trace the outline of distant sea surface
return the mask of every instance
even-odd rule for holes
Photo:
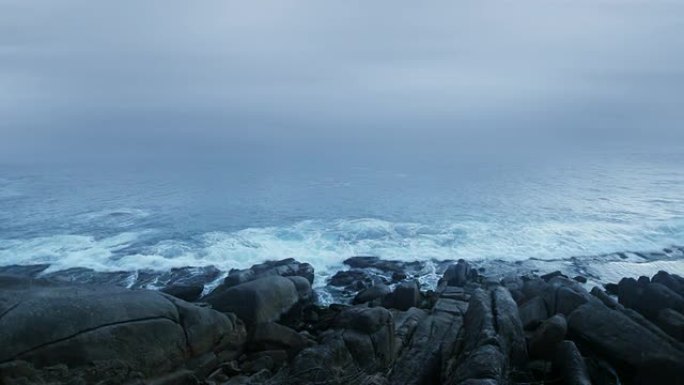
[[[684,244],[684,153],[677,148],[652,152],[626,151],[599,152],[579,157],[478,161],[470,159],[435,159],[423,163],[395,162],[332,161],[273,159],[267,162],[229,161],[194,164],[135,163],[124,167],[99,167],[55,165],[0,165],[0,265],[51,263],[48,272],[81,266],[99,271],[166,270],[174,267],[214,265],[223,270],[248,267],[261,261],[291,257],[312,263],[322,278],[349,256],[370,255],[399,260],[450,259],[521,261],[560,261],[626,250],[656,250]]]

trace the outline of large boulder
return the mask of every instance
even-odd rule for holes
[[[416,280],[410,280],[397,285],[395,289],[391,294],[387,296],[383,304],[385,307],[398,309],[404,311],[408,310],[410,308],[419,306],[421,299],[421,295],[419,285]]]
[[[261,278],[277,276],[281,276],[285,277],[292,276],[298,276],[306,278],[312,285],[314,278],[314,269],[309,263],[301,263],[291,258],[282,260],[276,261],[269,261],[254,265],[248,269],[240,270],[231,270],[224,281],[223,286],[230,287],[238,285]]]
[[[61,364],[76,367],[89,365],[94,362],[109,361],[123,362],[125,366],[146,376],[158,375],[176,368],[194,357],[230,350],[237,355],[245,339],[244,325],[233,316],[220,313],[208,308],[197,306],[155,291],[126,289],[113,287],[57,284],[46,280],[34,280],[0,276],[0,342],[0,362],[23,360],[39,367]]]
[[[212,305],[214,309],[225,312],[232,312],[249,325],[276,321],[301,301],[308,299],[311,295],[311,290],[307,280],[299,280],[294,277],[275,276],[264,277],[235,286],[220,286],[202,300]]]
[[[535,331],[530,340],[529,348],[530,357],[549,360],[553,355],[557,347],[565,338],[567,331],[567,323],[565,317],[561,314],[557,314],[543,322]]]
[[[562,341],[557,345],[553,359],[553,364],[554,368],[560,375],[565,385],[592,385],[591,380],[587,366],[584,361],[584,360],[576,346],[572,341]]]
[[[684,352],[659,335],[644,327],[620,311],[609,309],[596,299],[581,306],[571,313],[568,319],[569,330],[574,337],[603,357],[617,365],[624,368],[635,368],[644,369],[649,367],[650,363],[657,362],[664,367],[674,367],[684,360]]]

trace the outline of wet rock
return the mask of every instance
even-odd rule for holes
[[[240,270],[231,270],[225,279],[223,286],[230,287],[242,284],[251,281],[267,277],[278,276],[286,277],[293,276],[298,276],[306,278],[312,285],[314,277],[314,269],[309,263],[301,263],[291,258],[277,261],[269,261],[255,265],[248,269]]]
[[[684,315],[678,312],[668,308],[660,311],[658,316],[656,320],[656,323],[661,329],[674,338],[680,341],[684,341]]]
[[[670,274],[664,271],[660,271],[653,277],[652,282],[656,283],[661,284],[667,287],[671,290],[684,297],[684,278],[675,274]]]
[[[342,263],[356,269],[375,269],[383,272],[392,274],[394,273],[405,274],[409,271],[416,271],[420,270],[424,267],[425,263],[421,261],[406,262],[393,260],[384,260],[377,257],[358,256],[349,258]]]
[[[197,300],[201,295],[204,289],[204,285],[185,285],[175,284],[166,287],[161,290],[163,292],[170,295],[183,300],[191,302]]]
[[[530,356],[534,358],[545,359],[551,359],[557,347],[565,338],[567,331],[567,323],[565,317],[561,314],[557,314],[552,317],[544,321],[535,331],[530,340],[529,349]]]
[[[273,322],[269,323],[259,324],[255,326],[254,330],[251,334],[248,345],[248,349],[252,351],[279,350],[285,350],[292,356],[313,343],[313,341],[309,340],[295,331],[285,326]]]
[[[444,274],[443,279],[448,286],[457,286],[461,287],[465,285],[471,276],[471,270],[469,264],[465,260],[461,259],[455,264],[449,266]]]
[[[576,346],[572,341],[562,341],[556,345],[555,354],[553,358],[553,369],[559,373],[565,385],[593,385],[589,373],[589,372],[584,360]]]
[[[587,283],[587,278],[583,276],[575,276],[573,279],[578,282],[583,284]]]
[[[353,304],[361,304],[377,300],[380,301],[386,296],[391,293],[391,289],[387,286],[383,284],[377,284],[361,291],[356,295],[352,301]]]
[[[619,311],[609,309],[597,301],[591,301],[576,309],[568,318],[568,326],[571,334],[602,356],[622,366],[640,368],[655,359],[661,359],[673,364],[684,361],[684,354],[665,340],[637,323]]]
[[[517,306],[509,291],[502,287],[497,287],[492,290],[492,296],[495,313],[494,318],[498,335],[502,350],[507,356],[513,366],[521,366],[528,360],[527,348],[521,320],[520,320]]]
[[[140,372],[147,376],[162,374],[177,367],[188,359],[212,351],[239,349],[244,340],[244,327],[236,318],[205,308],[196,306],[158,292],[143,290],[130,290],[114,287],[74,285],[66,285],[43,280],[22,280],[0,277],[0,314],[0,340],[5,341],[0,347],[0,361],[25,360],[39,367],[65,363],[71,368],[88,366],[94,361],[121,361],[131,370]]]
[[[412,307],[416,307],[419,306],[421,300],[421,296],[418,282],[415,280],[400,283],[390,295],[388,295],[382,305],[389,308],[393,308],[405,311]]]
[[[536,296],[519,306],[519,314],[524,330],[534,330],[542,321],[546,320],[549,316],[546,303],[540,296]]]
[[[606,292],[607,293],[611,295],[617,296],[619,291],[619,286],[616,284],[612,283],[608,283],[604,285]]]
[[[554,278],[558,277],[562,277],[567,278],[566,274],[565,276],[561,271],[555,271],[550,273],[542,275],[540,278],[547,282]]]
[[[220,286],[210,294],[203,298],[204,302],[211,304],[216,310],[235,313],[241,319],[250,325],[275,321],[301,301],[310,298],[310,286],[306,294],[306,298],[303,298],[302,291],[291,279],[279,276],[273,276],[258,279],[235,286]]]

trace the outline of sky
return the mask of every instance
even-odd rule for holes
[[[0,0],[0,161],[109,156],[144,156],[219,154],[251,151],[264,156],[275,149],[328,151],[362,147],[377,152],[416,147],[432,150],[474,140],[505,145],[533,138],[599,140],[681,139],[684,116],[684,1],[655,0],[553,0],[359,1],[233,1],[123,0],[106,2],[87,0]]]

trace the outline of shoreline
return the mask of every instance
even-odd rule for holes
[[[427,287],[416,278],[426,263],[389,261],[373,257],[353,257],[344,262],[349,267],[334,274],[327,285],[339,291],[335,303],[323,305],[312,287],[316,273],[311,265],[291,259],[267,262],[229,272],[216,288],[206,295],[202,279],[219,279],[218,269],[177,270],[161,291],[120,287],[106,281],[79,283],[39,276],[40,267],[0,271],[0,341],[0,382],[8,385],[31,384],[224,385],[327,384],[389,385],[402,384],[494,385],[524,383],[662,385],[684,384],[684,278],[661,271],[651,277],[627,278],[597,287],[583,275],[567,276],[560,271],[540,272],[500,271],[496,274],[463,260],[443,262],[435,272],[440,278],[434,287]],[[160,278],[152,275],[147,282]]]

